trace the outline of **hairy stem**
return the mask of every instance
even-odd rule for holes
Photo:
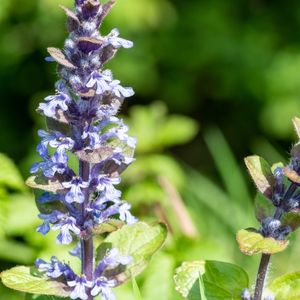
[[[254,300],[261,300],[262,295],[264,286],[265,279],[269,264],[271,256],[272,255],[266,254],[262,254],[262,255],[257,276],[255,289],[254,296]],[[292,197],[297,188],[296,184],[291,183],[284,196],[282,200],[282,204],[283,202]],[[277,208],[273,217],[275,219],[280,220],[284,211],[285,210],[281,207],[282,205],[278,207]]]
[[[94,256],[93,241],[93,237],[89,235],[86,238],[84,234],[80,241],[81,243],[81,248],[82,274],[84,274],[89,281],[93,281],[93,270]],[[88,162],[79,161],[79,172],[82,179],[82,180],[87,182],[89,181],[90,171],[90,166]],[[84,223],[85,218],[86,220],[86,208],[88,204],[89,198],[89,193],[88,188],[85,192],[85,200],[82,205],[81,210],[81,214],[82,226]],[[87,300],[91,300],[94,298],[93,297],[89,295]]]
[[[255,289],[254,296],[254,300],[261,300],[262,298],[262,296],[266,275],[268,268],[271,255],[267,254],[262,254],[262,255],[257,276]]]

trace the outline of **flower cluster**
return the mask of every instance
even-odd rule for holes
[[[285,240],[288,234],[294,229],[289,222],[282,223],[281,217],[289,213],[298,212],[300,208],[300,192],[298,188],[300,184],[300,157],[297,156],[299,145],[293,147],[292,154],[289,164],[285,166],[283,165],[273,167],[273,175],[271,178],[272,183],[269,192],[265,193],[275,208],[275,213],[271,216],[266,216],[261,221],[260,233],[265,237],[271,237],[277,240]]]
[[[136,140],[128,135],[128,127],[116,116],[125,98],[135,95],[132,88],[122,86],[120,81],[113,78],[112,72],[103,66],[113,57],[119,48],[131,48],[133,43],[120,37],[118,29],[114,29],[106,36],[101,36],[99,28],[115,1],[108,1],[105,5],[96,0],[75,0],[75,10],[62,7],[68,18],[67,26],[69,33],[62,50],[55,48],[47,48],[50,55],[46,61],[57,61],[59,78],[56,84],[56,94],[45,98],[38,108],[38,112],[46,117],[48,130],[39,130],[40,142],[36,148],[42,160],[33,165],[31,169],[33,176],[31,187],[46,190],[37,200],[39,207],[48,206],[38,215],[44,222],[36,229],[43,234],[47,234],[51,228],[58,231],[57,242],[63,244],[69,244],[74,240],[79,240],[81,247],[81,253],[91,253],[93,246],[91,242],[94,228],[115,217],[129,224],[136,222],[136,218],[131,215],[130,210],[131,206],[121,198],[121,193],[116,186],[121,182],[120,175],[132,161]],[[115,299],[110,288],[117,284],[114,279],[107,278],[104,274],[106,269],[115,267],[119,264],[125,265],[129,263],[129,258],[118,256],[117,250],[113,249],[109,253],[91,273],[91,265],[78,277],[67,264],[59,262],[54,256],[49,264],[41,260],[36,261],[37,268],[51,278],[63,278],[72,290],[70,297],[74,299],[88,299],[99,294],[106,300]],[[77,157],[78,167],[71,167],[69,161],[71,155]],[[88,261],[94,262],[94,258],[89,257]],[[87,258],[80,254],[82,260]]]
[[[127,256],[121,256],[116,248],[114,248],[107,252],[103,259],[99,263],[94,272],[94,280],[92,281],[88,280],[84,274],[77,276],[68,265],[59,261],[56,257],[52,257],[50,263],[48,263],[41,259],[38,259],[35,264],[39,271],[46,274],[49,278],[57,280],[63,280],[72,290],[70,297],[72,299],[80,299],[84,300],[88,299],[88,292],[93,296],[101,295],[103,300],[114,300],[115,298],[111,288],[115,287],[118,283],[116,279],[110,279],[106,273],[120,266],[126,266],[131,262],[131,258]]]

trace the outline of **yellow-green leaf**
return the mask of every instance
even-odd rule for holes
[[[36,294],[46,295],[50,295],[64,297],[69,297],[70,293],[68,286],[60,282],[52,280],[48,280],[47,278],[43,277],[33,268],[23,266],[19,266],[8,270],[4,271],[0,274],[3,284],[8,287],[12,289],[27,293]]]
[[[256,186],[260,192],[264,195],[269,198],[272,196],[272,188],[274,181],[274,177],[272,173],[271,168],[267,162],[262,158],[258,156],[254,155],[255,156],[249,156],[245,158],[245,163],[252,178]]]
[[[264,238],[261,234],[254,231],[250,229],[244,229],[237,232],[237,241],[240,249],[243,254],[248,255],[253,255],[262,253],[267,254],[274,254],[285,250],[288,245],[288,240],[276,240],[271,237]]]
[[[275,300],[299,300],[300,298],[300,272],[296,272],[294,273],[286,274],[277,278],[270,284],[268,288],[272,293],[275,297]]]

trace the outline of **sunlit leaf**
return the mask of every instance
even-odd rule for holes
[[[295,131],[299,139],[300,139],[300,119],[296,117],[295,116],[292,120]]]
[[[142,298],[140,290],[135,278],[133,276],[132,279],[132,285],[134,297],[134,300],[142,300]]]
[[[300,299],[300,272],[294,272],[296,273],[292,273],[281,276],[277,278],[269,285],[268,289],[272,292],[275,297],[275,300],[296,300]]]
[[[272,187],[274,182],[274,178],[270,167],[268,163],[262,158],[258,156],[250,156],[245,158],[245,163],[252,178],[256,186],[261,193],[267,197],[271,198],[272,194]]]
[[[160,223],[159,224],[149,225],[143,222],[139,222],[132,225],[125,225],[120,229],[110,234],[98,248],[97,251],[97,260],[100,260],[107,249],[116,248],[120,251],[121,254],[131,256],[133,261],[128,267],[120,270],[113,270],[110,274],[116,275],[117,279],[119,283],[126,281],[133,276],[135,276],[142,272],[147,265],[152,256],[163,244],[167,235],[167,229],[165,225]]]
[[[271,237],[264,238],[261,234],[249,229],[244,229],[237,232],[237,241],[239,245],[240,251],[246,255],[253,255],[262,253],[267,254],[273,254],[284,251],[289,244],[288,240],[276,240]]]
[[[93,233],[95,234],[99,234],[110,233],[115,231],[121,228],[125,225],[125,222],[122,221],[117,219],[110,219],[106,221],[93,228]]]
[[[62,51],[63,50],[61,50],[57,48],[56,48],[51,47],[47,48],[48,53],[51,55],[54,60],[65,67],[72,69],[73,69],[77,68],[70,62]]]
[[[58,180],[51,180],[41,175],[37,175],[39,176],[30,176],[26,181],[26,185],[34,189],[37,189],[55,193],[64,191],[65,189],[62,185]]]
[[[95,164],[100,162],[106,159],[111,156],[112,156],[113,152],[113,148],[111,147],[102,147],[97,149],[91,150],[82,150],[75,152],[76,156],[80,159],[84,161],[91,162],[89,163]]]
[[[249,281],[247,273],[240,267],[229,263],[214,261],[193,261],[191,262],[184,262],[176,271],[174,278],[176,289],[184,297],[190,300],[205,300],[206,297],[208,300],[213,299],[215,300],[228,299],[240,299],[241,291],[249,285]],[[200,279],[204,286],[203,287],[199,286],[199,277],[201,277]],[[201,297],[201,291],[204,292],[205,297]]]
[[[1,277],[3,284],[8,287],[19,291],[33,294],[50,295],[58,296],[63,297],[68,297],[70,293],[67,286],[63,283],[56,281],[46,279],[48,278],[43,277],[32,268],[23,266],[19,266],[2,272]]]

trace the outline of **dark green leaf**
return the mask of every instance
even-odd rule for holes
[[[287,213],[284,213],[281,220],[282,224],[290,226],[293,231],[295,231],[300,225],[300,211],[298,210],[296,211],[291,211]]]
[[[255,215],[258,221],[262,221],[265,218],[274,215],[275,209],[274,205],[272,204],[271,200],[270,200],[260,193],[257,193],[256,197],[255,198],[255,204],[254,202],[255,208]]]

